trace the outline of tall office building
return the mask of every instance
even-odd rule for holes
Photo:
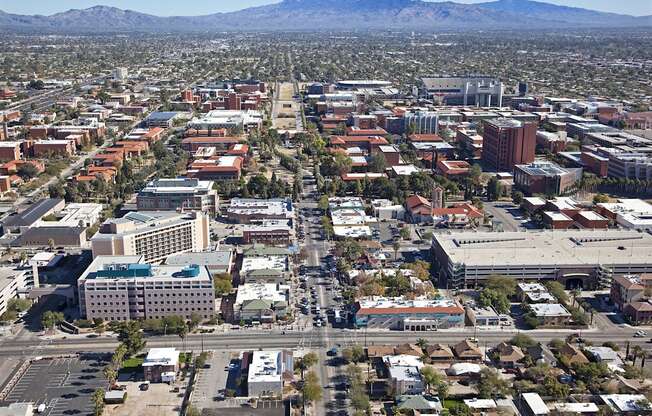
[[[116,67],[113,72],[113,79],[117,81],[122,81],[127,79],[128,77],[128,69],[125,67]]]
[[[484,127],[482,157],[484,161],[499,171],[507,171],[512,172],[515,165],[532,163],[535,158],[536,137],[537,125],[534,123],[525,123],[511,119],[500,118],[484,121]]]
[[[92,237],[91,241],[93,257],[104,255],[134,255],[143,256],[145,262],[152,263],[159,262],[174,254],[186,252],[199,252],[208,248],[210,236],[209,227],[209,220],[207,216],[198,212],[182,213],[157,211],[155,212],[131,212],[120,218],[107,220],[101,227],[99,232]]]
[[[195,313],[205,319],[213,317],[215,311],[214,292],[212,277],[205,266],[191,265],[167,265],[155,266],[145,263],[144,256],[97,256],[78,280],[78,287],[80,314],[87,319],[99,318],[110,321],[125,321],[135,319],[158,319],[172,315],[181,316],[188,320]]]

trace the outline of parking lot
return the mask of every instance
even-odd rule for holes
[[[91,399],[93,393],[98,387],[107,388],[107,383],[102,373],[102,369],[107,363],[104,359],[109,357],[94,354],[90,354],[74,358],[45,359],[32,362],[26,371],[8,395],[6,401],[11,403],[24,402],[33,402],[38,405],[44,403],[46,404],[45,416],[84,415],[94,415]]]

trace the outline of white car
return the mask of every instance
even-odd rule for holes
[[[634,337],[643,337],[647,335],[647,333],[645,331],[641,330],[635,332]]]

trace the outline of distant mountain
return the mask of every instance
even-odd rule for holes
[[[511,29],[599,27],[652,27],[652,16],[637,17],[555,5],[547,3],[525,0],[501,0],[470,5],[451,2],[428,2],[420,0],[285,0],[279,3],[245,9],[233,12],[187,17],[163,17],[105,6],[97,6],[81,10],[75,9],[49,16],[8,14],[0,11],[0,30],[71,32],[165,32],[235,30],[245,31],[268,30],[276,31],[309,30],[428,30]]]

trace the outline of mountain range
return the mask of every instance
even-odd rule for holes
[[[238,11],[197,16],[178,16],[164,17],[106,6],[96,6],[85,9],[73,9],[48,16],[11,14],[0,11],[0,31],[73,33],[94,32],[171,32],[234,31],[323,31],[390,30],[431,30],[533,29],[592,28],[628,28],[641,27],[652,28],[652,16],[639,17],[557,5],[529,0],[501,0],[472,4],[463,4],[452,2],[430,2],[419,0],[284,0],[279,3],[243,9]]]

